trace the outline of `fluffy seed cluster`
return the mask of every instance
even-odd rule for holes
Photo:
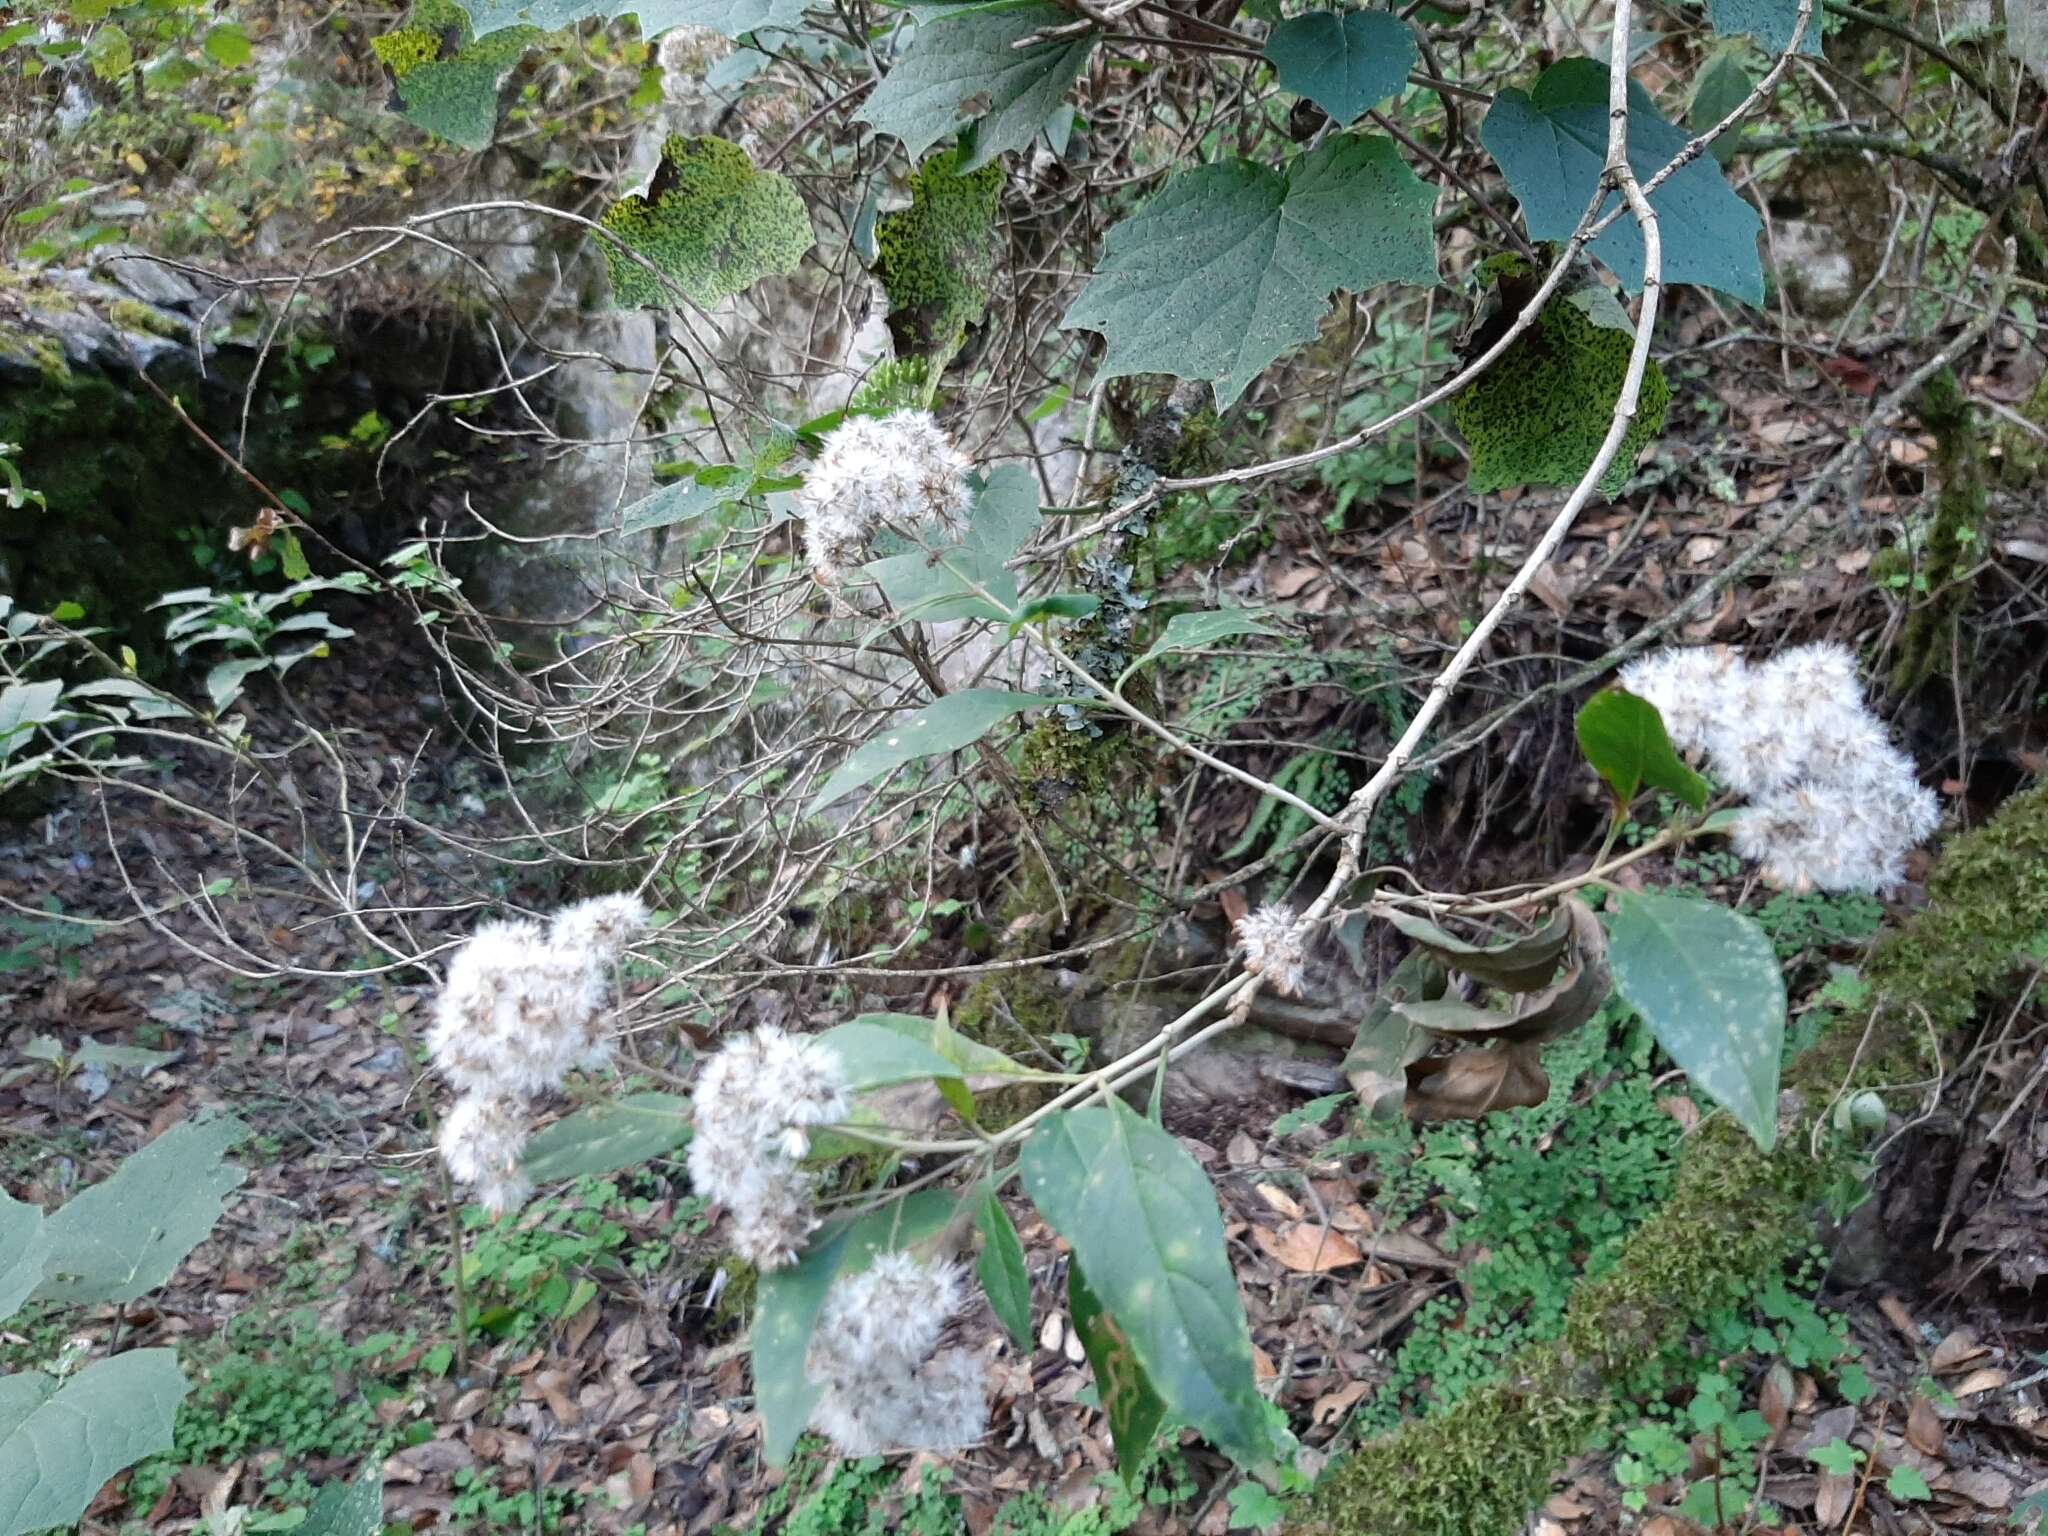
[[[807,558],[821,578],[834,586],[846,580],[865,561],[874,533],[886,524],[909,533],[934,520],[951,528],[963,523],[970,499],[965,478],[970,463],[928,412],[907,409],[882,418],[851,417],[828,434],[797,498],[804,515]]]
[[[1306,929],[1293,911],[1281,904],[1269,903],[1249,912],[1234,924],[1238,945],[1243,950],[1245,967],[1263,977],[1266,985],[1281,996],[1299,996],[1305,981]]]
[[[957,1265],[926,1262],[900,1250],[880,1255],[866,1271],[835,1281],[827,1295],[806,1359],[807,1376],[824,1390],[810,1422],[846,1455],[859,1457],[895,1451],[953,1449],[978,1441],[987,1429],[983,1366],[969,1348],[939,1348],[945,1328],[966,1301],[966,1286]]]
[[[845,1119],[849,1107],[835,1058],[812,1042],[766,1025],[732,1040],[706,1061],[698,1074],[694,1097],[694,1135],[688,1151],[689,1174],[698,1193],[728,1209],[733,1249],[763,1272],[790,1265],[815,1225],[810,1177],[800,1165],[809,1148],[809,1128]]]
[[[438,1147],[452,1178],[475,1187],[478,1199],[494,1213],[516,1208],[531,1191],[520,1164],[531,1097],[559,1086],[571,1068],[603,1066],[611,1056],[605,1013],[612,967],[650,914],[634,895],[591,898],[560,910],[548,924],[525,919],[485,923],[454,956],[426,1040],[429,1060],[459,1096],[442,1124]]]
[[[1851,651],[1824,642],[1793,648],[1754,666],[1727,648],[1670,649],[1642,657],[1622,670],[1627,689],[1657,706],[1675,747],[1704,759],[1715,778],[1749,802],[1732,835],[1739,855],[1760,864],[1768,882],[1790,890],[1882,891],[1903,880],[1905,854],[1931,834],[1941,819],[1938,801],[1919,781],[1912,759],[1891,744],[1881,722],[1867,709]]]

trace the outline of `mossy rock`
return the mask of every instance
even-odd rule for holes
[[[1536,320],[1482,376],[1451,401],[1452,418],[1472,451],[1468,489],[1476,493],[1518,486],[1572,486],[1586,473],[1609,430],[1628,366],[1634,339],[1612,298],[1596,288],[1553,299]],[[1670,399],[1669,385],[1653,360],[1642,378],[1635,415],[1598,488],[1609,499],[1625,488],[1640,454],[1662,432]],[[1514,294],[1513,282],[1503,282],[1504,293]]]
[[[877,271],[889,299],[888,323],[898,354],[950,359],[959,348],[969,328],[980,322],[986,309],[996,264],[994,228],[1002,183],[1002,170],[994,163],[964,175],[956,174],[957,151],[946,151],[929,157],[911,178],[911,206],[882,216],[877,223]]]
[[[1812,1238],[1822,1192],[1841,1169],[1843,1154],[1825,1133],[1816,1139],[1840,1093],[1928,1081],[1931,1051],[1975,1021],[1979,1002],[2009,981],[2028,947],[2048,931],[2048,784],[2014,796],[1989,823],[1950,842],[1928,884],[1929,905],[1875,947],[1865,970],[1878,1002],[1875,1016],[1843,1015],[1788,1073],[1776,1151],[1765,1153],[1723,1116],[1713,1118],[1688,1142],[1672,1197],[1630,1240],[1610,1272],[1575,1289],[1561,1337],[1524,1350],[1508,1361],[1500,1377],[1444,1412],[1413,1421],[1336,1461],[1290,1531],[1346,1536],[1462,1536],[1519,1530],[1567,1462],[1612,1423],[1646,1362],[1683,1337],[1698,1319],[1752,1295]]]
[[[663,284],[634,257],[642,258],[701,307],[713,305],[769,275],[792,272],[815,242],[807,212],[793,185],[778,174],[758,170],[740,146],[714,137],[670,136],[648,195],[623,197],[606,211],[602,222],[629,250],[605,244],[615,303],[621,307],[664,306],[671,302]]]

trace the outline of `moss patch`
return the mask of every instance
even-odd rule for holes
[[[1001,167],[993,163],[966,175],[956,174],[957,154],[950,150],[929,157],[911,179],[911,207],[884,215],[877,223],[877,269],[891,304],[888,322],[898,354],[949,358],[957,351],[968,328],[979,322],[986,308],[995,266],[993,231],[1002,181]]]
[[[1981,560],[1987,514],[1984,466],[1968,403],[1953,373],[1944,369],[1923,387],[1917,407],[1922,423],[1936,439],[1935,472],[1940,487],[1935,514],[1918,561],[1921,590],[1902,632],[1890,684],[1897,693],[1908,693],[1938,673],[1949,652],[1952,630],[1968,602],[1971,586],[1967,575]]]
[[[741,147],[718,138],[670,136],[648,197],[628,196],[611,205],[602,224],[700,305],[710,306],[768,275],[792,271],[815,242],[808,216],[794,187],[781,175],[757,170]],[[663,285],[633,258],[608,242],[605,249],[615,303],[621,306],[664,306],[668,301]]]
[[[1600,306],[1573,295],[1552,300],[1534,324],[1474,383],[1451,402],[1452,416],[1471,448],[1470,490],[1478,492],[1524,485],[1572,486],[1585,473],[1610,427],[1632,350],[1633,336],[1593,317]],[[1651,361],[1641,383],[1636,414],[1599,488],[1608,498],[1618,494],[1632,474],[1638,456],[1662,430],[1671,394],[1660,368]],[[1501,269],[1504,280],[1527,274]]]
[[[1700,1317],[1757,1291],[1810,1236],[1816,1202],[1835,1170],[1833,1157],[1809,1153],[1810,1135],[1840,1092],[1924,1079],[1929,1028],[1950,1035],[1972,1023],[1979,999],[2007,980],[2023,948],[2048,927],[2048,784],[2013,797],[1990,823],[1951,841],[1929,885],[1929,906],[1875,949],[1866,972],[1881,1003],[1875,1018],[1840,1017],[1787,1075],[1786,1118],[1774,1153],[1765,1154],[1724,1118],[1711,1121],[1688,1143],[1672,1198],[1630,1240],[1610,1273],[1575,1290],[1561,1338],[1517,1353],[1496,1380],[1451,1408],[1368,1443],[1335,1465],[1293,1529],[1350,1536],[1453,1536],[1518,1529],[1567,1461],[1600,1431],[1646,1361],[1680,1339]]]

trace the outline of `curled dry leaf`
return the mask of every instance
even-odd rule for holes
[[[1564,903],[1538,931],[1497,944],[1477,944],[1458,938],[1425,918],[1397,911],[1386,913],[1388,923],[1438,955],[1444,964],[1504,990],[1519,992],[1538,991],[1550,981],[1573,936],[1574,923]]]
[[[1426,948],[1416,950],[1401,961],[1378,994],[1359,1027],[1352,1048],[1340,1067],[1359,1099],[1362,1120],[1390,1120],[1400,1115],[1408,1089],[1404,1070],[1428,1049],[1428,1037],[1395,1010],[1411,1001],[1441,998],[1449,979],[1442,961]]]
[[[1419,999],[1396,1004],[1396,1013],[1435,1034],[1455,1039],[1491,1039],[1513,1043],[1540,1044],[1559,1038],[1589,1021],[1611,990],[1604,930],[1590,908],[1573,897],[1562,902],[1552,927],[1562,927],[1569,939],[1570,957],[1567,971],[1542,990],[1528,989],[1512,1013],[1501,1013],[1456,1001]],[[1450,962],[1462,970],[1474,962],[1468,958]],[[1551,954],[1545,974],[1554,969],[1559,956]],[[1494,979],[1472,970],[1482,981]]]
[[[1476,1119],[1499,1109],[1539,1105],[1548,1097],[1549,1085],[1536,1045],[1517,1043],[1496,1050],[1483,1047],[1466,1048],[1446,1057],[1432,1058],[1409,1065],[1406,1110],[1411,1118],[1425,1122],[1452,1119]]]
[[[1909,1411],[1906,1426],[1906,1438],[1913,1448],[1928,1456],[1942,1456],[1945,1443],[1945,1431],[1931,1402],[1924,1396],[1916,1395]]]

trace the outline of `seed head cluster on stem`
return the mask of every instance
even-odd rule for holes
[[[1767,882],[1791,890],[1884,892],[1903,881],[1905,856],[1940,824],[1939,802],[1920,782],[1911,758],[1891,744],[1883,725],[1866,707],[1854,655],[1839,644],[1817,643],[1792,648],[1753,665],[1728,648],[1672,648],[1641,657],[1622,670],[1622,684],[1657,707],[1675,747],[1704,760],[1714,778],[1748,802],[1733,831],[1733,846],[1743,858],[1758,863]]]
[[[480,927],[452,958],[426,1039],[429,1061],[459,1096],[443,1120],[438,1148],[452,1178],[475,1188],[478,1199],[495,1214],[518,1207],[532,1190],[520,1166],[533,1097],[559,1087],[572,1069],[602,1067],[612,1058],[608,1003],[614,966],[650,916],[643,902],[631,894],[595,897],[563,908],[547,924],[527,919],[488,922]]]

